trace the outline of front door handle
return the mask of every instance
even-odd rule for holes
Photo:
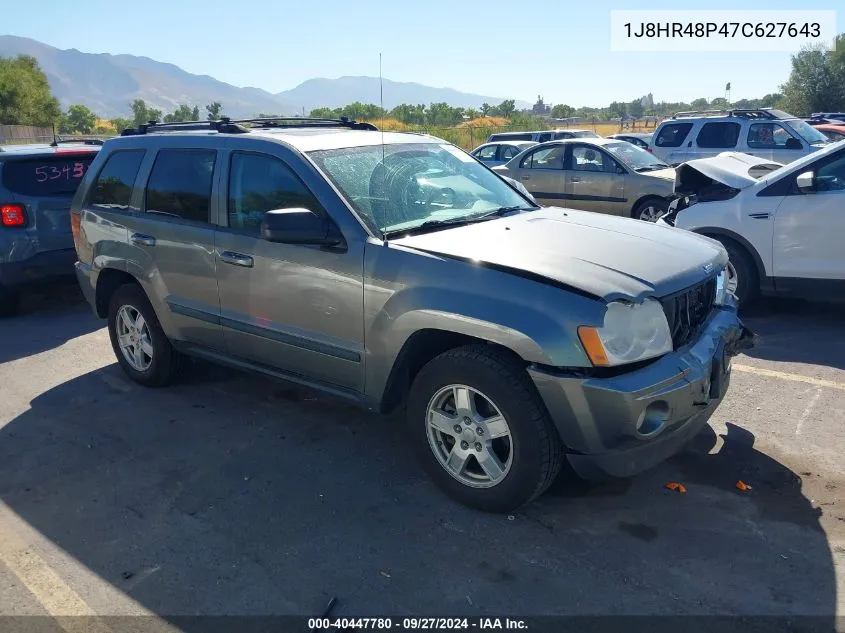
[[[571,182],[581,182],[581,178],[576,176],[574,176],[570,178]]]
[[[521,176],[521,180],[527,181],[530,180],[530,176]]]
[[[220,260],[225,263],[233,265],[251,268],[253,267],[254,261],[252,257],[244,254],[228,251],[224,251],[219,254]]]
[[[138,245],[151,246],[155,246],[156,241],[154,237],[149,235],[138,233],[134,233],[129,237],[132,244]]]

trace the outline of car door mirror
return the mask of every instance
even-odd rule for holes
[[[786,149],[795,150],[799,150],[803,148],[802,143],[793,137],[791,137],[786,140],[785,147]]]
[[[810,193],[814,192],[816,188],[815,175],[813,171],[807,171],[797,175],[796,182],[797,188],[803,193]]]
[[[305,208],[286,208],[267,211],[264,215],[261,227],[261,235],[263,239],[272,242],[295,244],[314,244],[334,246],[342,243],[342,237],[334,225],[325,217]]]

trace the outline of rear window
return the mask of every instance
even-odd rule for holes
[[[666,124],[659,132],[655,141],[655,146],[660,147],[680,147],[686,138],[694,124],[688,122],[686,123]]]
[[[51,155],[33,159],[5,161],[2,166],[2,186],[13,194],[36,197],[61,195],[66,196],[74,194],[94,157],[94,152],[76,155],[60,156]]]
[[[737,123],[729,122],[710,122],[703,125],[697,137],[696,142],[699,148],[717,148],[726,149],[736,147],[740,133],[741,125]]]
[[[495,134],[490,137],[490,141],[499,140],[532,140],[532,133],[517,133],[515,134]]]

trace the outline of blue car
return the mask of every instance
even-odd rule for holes
[[[51,144],[14,145],[0,146],[0,317],[15,314],[21,295],[25,292],[50,283],[74,278],[74,264],[76,260],[69,211],[71,202],[79,184],[100,147],[101,141],[58,141]]]

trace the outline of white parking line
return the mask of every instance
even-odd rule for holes
[[[734,363],[732,369],[742,372],[777,378],[814,385],[820,387],[824,387],[841,390],[845,391],[845,383],[815,378],[798,374],[783,372]]]
[[[803,425],[806,420],[819,399],[822,392],[820,387],[816,387],[816,391],[815,393],[799,418],[796,428],[795,434],[798,435],[801,433]]]
[[[4,534],[0,542],[0,559],[39,602],[48,615],[52,616],[57,625],[69,633],[111,633],[111,629],[107,627],[86,602],[61,579],[50,566],[20,534],[20,519],[0,503],[0,533]]]

